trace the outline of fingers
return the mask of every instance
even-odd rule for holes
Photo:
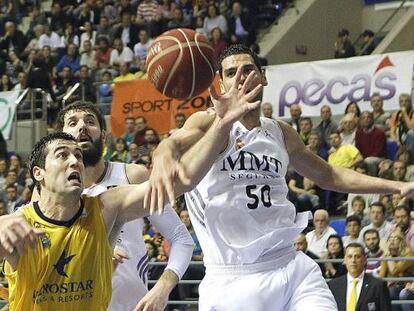
[[[150,215],[153,215],[155,211],[156,207],[155,208],[156,204],[157,195],[156,190],[157,190],[155,187],[153,190],[152,188],[151,194],[150,211]]]
[[[165,185],[165,187],[167,194],[169,202],[172,207],[175,205],[175,193],[174,189],[173,184],[172,182],[167,182]]]
[[[240,82],[244,68],[243,66],[239,66],[236,73],[234,83],[232,87],[232,88],[237,90],[238,86],[240,83]]]
[[[219,95],[218,95],[214,86],[215,85],[211,85],[209,88],[210,95],[213,102],[213,104],[215,100],[216,102],[219,98]]]
[[[150,201],[152,190],[151,182],[149,182],[147,188],[145,192],[144,201],[144,209],[148,209],[149,207]]]
[[[252,84],[254,81],[256,75],[255,71],[251,71],[248,76],[244,82],[242,87],[241,90],[242,94],[246,94],[247,91],[251,88]]]
[[[158,189],[157,194],[158,192],[157,200],[157,204],[158,214],[161,215],[163,211],[164,205],[164,193],[162,185],[160,185],[160,188],[162,189]]]
[[[144,307],[144,302],[142,299],[138,304],[134,310],[135,311],[142,311]]]
[[[248,102],[252,101],[250,100],[255,100],[260,93],[263,89],[263,85],[261,84],[259,84],[251,91],[244,96],[245,100]]]

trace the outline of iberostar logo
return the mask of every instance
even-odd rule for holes
[[[68,277],[68,276],[64,270],[65,266],[71,261],[76,254],[66,257],[66,253],[64,249],[57,263],[53,265],[58,274],[62,276]]]
[[[6,98],[2,97],[0,97],[0,105],[5,105],[7,108],[7,117],[3,118],[1,118],[0,120],[2,119],[2,122],[0,122],[0,131],[4,132],[3,131],[9,126],[10,122],[12,122],[12,108],[9,104],[8,100]]]

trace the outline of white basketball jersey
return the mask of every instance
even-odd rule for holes
[[[113,274],[112,281],[113,292],[111,302],[108,310],[116,311],[127,310],[132,310],[136,304],[147,292],[147,280],[148,260],[147,253],[142,234],[144,222],[142,218],[127,223],[123,226],[117,239],[116,246],[121,248],[127,252],[130,258],[123,263],[118,265]],[[91,196],[97,196],[110,188],[120,185],[125,185],[129,183],[126,173],[126,166],[124,163],[110,162],[105,162],[106,168],[102,178],[96,182],[96,184],[84,190],[83,194]],[[125,308],[126,304],[130,304],[130,308]]]
[[[289,159],[281,129],[276,121],[265,118],[260,118],[261,125],[249,131],[240,122],[236,122],[233,126],[230,134],[229,145],[216,161],[208,173],[196,187],[185,195],[187,205],[192,222],[204,254],[204,261],[206,265],[239,265],[260,262],[279,256],[284,249],[292,247],[294,238],[307,226],[309,213],[301,213],[296,217],[295,207],[287,198],[288,188],[285,180]]]

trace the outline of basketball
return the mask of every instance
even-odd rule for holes
[[[190,29],[178,28],[166,32],[157,37],[150,47],[146,61],[146,65],[149,79],[158,91],[166,96],[178,99],[186,99],[198,95],[210,86],[215,76],[215,69],[213,63],[213,56],[214,50],[207,37]]]

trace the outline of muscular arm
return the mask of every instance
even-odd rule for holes
[[[278,121],[281,127],[285,138],[286,145],[289,155],[291,165],[299,174],[312,180],[324,189],[348,193],[348,192],[357,193],[400,193],[401,189],[405,183],[386,180],[366,175],[360,174],[350,169],[330,165],[317,156],[310,152],[305,146],[296,132],[288,124]]]

